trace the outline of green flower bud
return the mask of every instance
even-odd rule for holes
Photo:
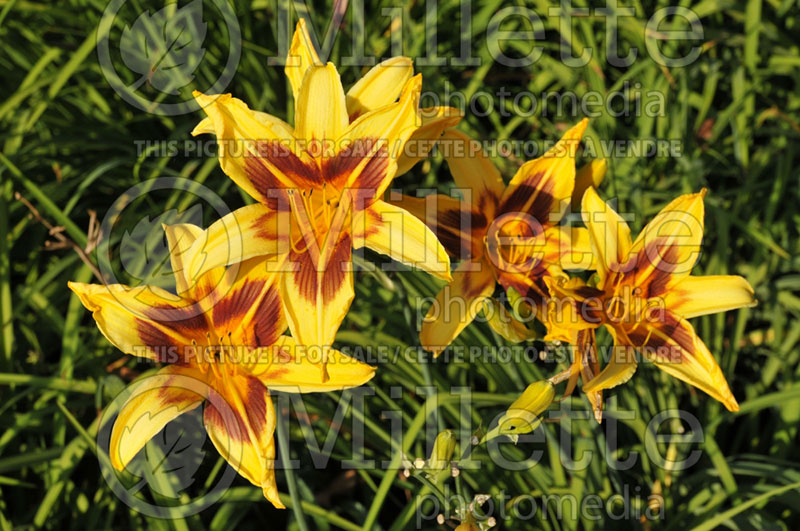
[[[431,456],[428,465],[428,470],[433,473],[445,471],[449,466],[456,447],[456,438],[452,430],[445,430],[438,434],[435,440]]]
[[[542,380],[530,384],[517,400],[513,402],[506,413],[506,416],[512,417],[519,414],[520,416],[524,412],[530,413],[534,415],[538,415],[545,411],[552,403],[555,397],[555,387],[549,380]]]
[[[541,422],[539,415],[545,411],[552,403],[555,397],[555,388],[553,384],[546,380],[531,383],[518,399],[514,401],[498,422],[498,426],[493,429],[484,437],[483,442],[500,435],[510,435],[515,442],[519,434],[529,433],[536,429]]]

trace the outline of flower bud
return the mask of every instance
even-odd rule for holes
[[[551,405],[555,397],[555,386],[547,380],[542,380],[530,384],[518,399],[514,401],[505,413],[499,420],[498,425],[484,437],[484,441],[491,439],[499,435],[510,435],[515,443],[518,435],[532,432],[542,422],[538,416]]]
[[[555,397],[555,387],[549,380],[542,380],[530,384],[518,399],[513,402],[506,413],[506,416],[513,417],[524,412],[537,416],[546,410],[551,404]]]
[[[456,438],[452,430],[444,430],[436,437],[430,459],[428,463],[428,469],[432,472],[439,472],[443,471],[449,467],[456,445]]]

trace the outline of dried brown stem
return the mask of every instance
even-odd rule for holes
[[[104,277],[92,260],[88,254],[96,247],[99,234],[99,227],[97,223],[96,214],[94,211],[89,211],[90,217],[88,240],[86,249],[83,248],[65,234],[63,226],[54,226],[40,214],[38,210],[25,198],[19,192],[15,192],[15,199],[21,202],[30,212],[33,218],[48,229],[49,233],[56,241],[45,241],[45,247],[49,250],[54,250],[68,248],[72,248],[78,255],[81,260],[87,265],[98,280],[104,283]]]

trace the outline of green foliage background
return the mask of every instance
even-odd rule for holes
[[[791,529],[800,525],[800,465],[797,460],[800,407],[800,210],[800,54],[798,2],[775,0],[681,2],[699,15],[704,31],[701,56],[686,68],[662,68],[645,54],[645,24],[656,9],[671,2],[627,2],[637,13],[620,21],[622,48],[638,47],[640,56],[630,68],[614,68],[605,61],[605,26],[601,16],[575,18],[572,49],[593,48],[593,60],[583,68],[569,68],[560,61],[559,16],[548,16],[548,0],[527,3],[540,15],[547,30],[543,57],[531,67],[506,68],[492,60],[486,46],[487,21],[501,8],[523,2],[474,1],[470,52],[481,60],[480,66],[419,66],[426,92],[462,91],[468,99],[478,91],[608,93],[630,83],[644,102],[648,91],[659,91],[667,101],[662,116],[595,117],[588,135],[597,140],[673,139],[683,147],[682,157],[613,158],[601,192],[619,199],[620,210],[636,213],[634,232],[673,196],[708,187],[705,241],[696,274],[742,274],[753,284],[760,304],[755,308],[700,318],[695,325],[722,367],[742,408],[737,414],[649,366],[642,366],[632,381],[608,394],[607,411],[635,411],[635,419],[619,419],[617,459],[638,451],[640,458],[631,470],[610,470],[605,459],[607,431],[589,419],[570,422],[573,458],[591,450],[596,454],[587,470],[571,471],[559,451],[559,424],[545,423],[546,442],[503,446],[504,455],[520,461],[537,448],[545,452],[540,464],[519,472],[500,469],[480,450],[481,471],[466,471],[447,485],[462,494],[598,494],[607,501],[614,493],[663,494],[664,519],[653,521],[574,518],[548,510],[525,522],[499,519],[506,529],[688,528]],[[92,281],[92,272],[71,249],[48,250],[44,242],[54,239],[14,195],[17,191],[80,247],[86,244],[91,209],[101,217],[127,188],[157,176],[191,177],[219,193],[232,209],[249,202],[209,157],[136,156],[136,140],[186,140],[202,113],[167,118],[145,113],[120,100],[104,78],[96,54],[96,29],[106,4],[103,0],[0,0],[0,143],[0,426],[0,527],[203,529],[292,527],[357,529],[366,521],[383,530],[415,527],[415,503],[431,492],[420,478],[378,468],[343,472],[338,462],[350,458],[352,410],[348,411],[328,469],[314,470],[297,418],[290,421],[291,455],[303,463],[299,471],[278,474],[281,493],[296,483],[297,495],[284,499],[300,512],[274,510],[254,487],[238,479],[224,501],[186,520],[158,521],[131,510],[116,498],[101,478],[93,444],[99,412],[134,375],[154,368],[123,356],[106,342],[66,284],[68,280]],[[400,362],[381,364],[366,403],[366,458],[392,460],[388,423],[379,412],[400,409],[406,432],[403,449],[410,458],[426,457],[423,396],[416,388],[428,384],[447,394],[452,386],[470,387],[477,393],[466,415],[475,427],[494,418],[527,384],[558,369],[547,363]],[[339,346],[415,346],[419,298],[433,296],[440,286],[424,274],[405,272],[387,276],[358,273],[355,303],[338,336]],[[241,62],[228,90],[254,107],[291,120],[291,96],[281,68],[267,63],[278,54],[274,28],[283,10],[293,8],[272,0],[235,3],[243,39]],[[647,425],[660,411],[678,407],[697,416],[705,435],[701,444],[657,443],[660,453],[678,458],[700,448],[700,461],[686,470],[667,470],[644,458]],[[485,139],[552,140],[581,114],[543,115],[541,109],[531,116],[467,116],[461,128]],[[394,3],[403,13],[403,51],[413,59],[425,56],[425,2]],[[438,21],[438,50],[443,58],[460,52],[459,2],[440,1],[430,22]],[[366,52],[388,57],[390,18],[381,15],[382,2],[364,0]],[[419,187],[448,189],[452,182],[440,158],[434,157],[395,182],[406,191]],[[209,27],[205,59],[187,89],[207,87],[227,55],[227,42]],[[322,445],[340,393],[306,399],[312,431]],[[190,207],[194,196],[179,192],[136,205],[151,220],[169,209]],[[456,345],[503,345],[485,324],[474,324],[456,341]],[[350,54],[353,27],[349,12],[333,48],[332,61]],[[328,25],[332,5],[315,1],[309,13],[319,33]],[[451,402],[441,406],[441,427],[458,427],[462,412]],[[498,156],[495,160],[508,180],[522,161]],[[528,54],[531,44],[509,40],[507,54]],[[358,67],[341,67],[346,87],[364,72]],[[149,6],[132,0],[124,8],[130,20]],[[665,43],[667,53],[685,54],[692,43]],[[586,410],[585,398],[577,394],[569,402],[573,409]],[[678,421],[661,426],[661,433],[681,432]],[[333,485],[338,489],[329,500],[314,496]],[[507,20],[503,30],[521,26],[519,17]],[[387,393],[391,385],[404,388],[400,398]]]

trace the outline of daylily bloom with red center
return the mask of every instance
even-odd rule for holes
[[[552,275],[565,275],[562,268],[585,269],[591,265],[591,251],[585,229],[558,226],[570,203],[575,181],[575,153],[589,120],[584,120],[567,131],[559,142],[541,157],[522,165],[509,184],[505,186],[499,171],[483,152],[478,142],[455,130],[445,132],[442,142],[445,157],[457,187],[465,196],[465,200],[443,195],[433,195],[422,198],[404,197],[399,204],[427,222],[452,256],[463,260],[453,274],[453,282],[439,293],[422,326],[420,340],[423,347],[439,355],[482,309],[484,300],[493,293],[498,282],[507,290],[512,287],[535,307],[542,305],[547,292],[543,279]]]
[[[295,128],[270,115],[250,110],[245,103],[228,95],[218,96],[194,95],[208,115],[193,133],[216,133],[222,170],[260,203],[239,209],[211,225],[193,253],[196,261],[189,266],[193,278],[212,268],[257,256],[271,256],[273,264],[282,265],[281,288],[292,335],[303,345],[330,346],[354,296],[351,251],[365,246],[449,281],[449,257],[431,231],[416,218],[380,199],[395,175],[421,157],[407,155],[405,149],[413,135],[438,137],[443,129],[455,124],[461,116],[440,110],[427,122],[421,121],[418,107],[422,76],[411,77],[411,62],[404,58],[391,59],[375,67],[345,95],[334,64],[321,65],[301,21],[295,34],[286,71],[295,93]],[[326,378],[323,357],[322,378]]]
[[[363,384],[374,376],[374,368],[332,350],[328,353],[329,381],[320,384],[316,355],[299,347],[292,338],[282,335],[287,326],[273,272],[268,272],[264,259],[252,259],[230,268],[220,267],[207,272],[196,282],[192,282],[184,265],[191,261],[190,246],[204,230],[192,225],[166,227],[178,295],[153,286],[129,287],[122,285],[68,284],[86,308],[91,310],[99,328],[108,340],[123,352],[167,364],[152,378],[146,378],[123,405],[112,429],[109,452],[111,464],[121,471],[154,435],[177,416],[205,404],[203,414],[205,428],[218,451],[240,474],[262,489],[264,496],[277,507],[283,508],[276,488],[274,467],[275,447],[272,435],[275,428],[275,415],[268,388],[289,392],[331,391]]]
[[[731,411],[738,411],[738,405],[718,364],[687,319],[697,316],[756,305],[752,288],[744,278],[737,276],[689,276],[698,256],[703,235],[704,199],[706,191],[680,196],[665,207],[644,229],[633,243],[627,223],[600,198],[592,187],[584,196],[582,204],[583,214],[597,258],[597,286],[548,281],[553,298],[548,308],[549,338],[570,341],[573,330],[592,330],[602,325],[609,330],[618,346],[606,367],[592,381],[584,382],[583,390],[588,393],[609,389],[630,379],[638,366],[632,350],[637,350],[662,370],[702,390],[721,402]]]

